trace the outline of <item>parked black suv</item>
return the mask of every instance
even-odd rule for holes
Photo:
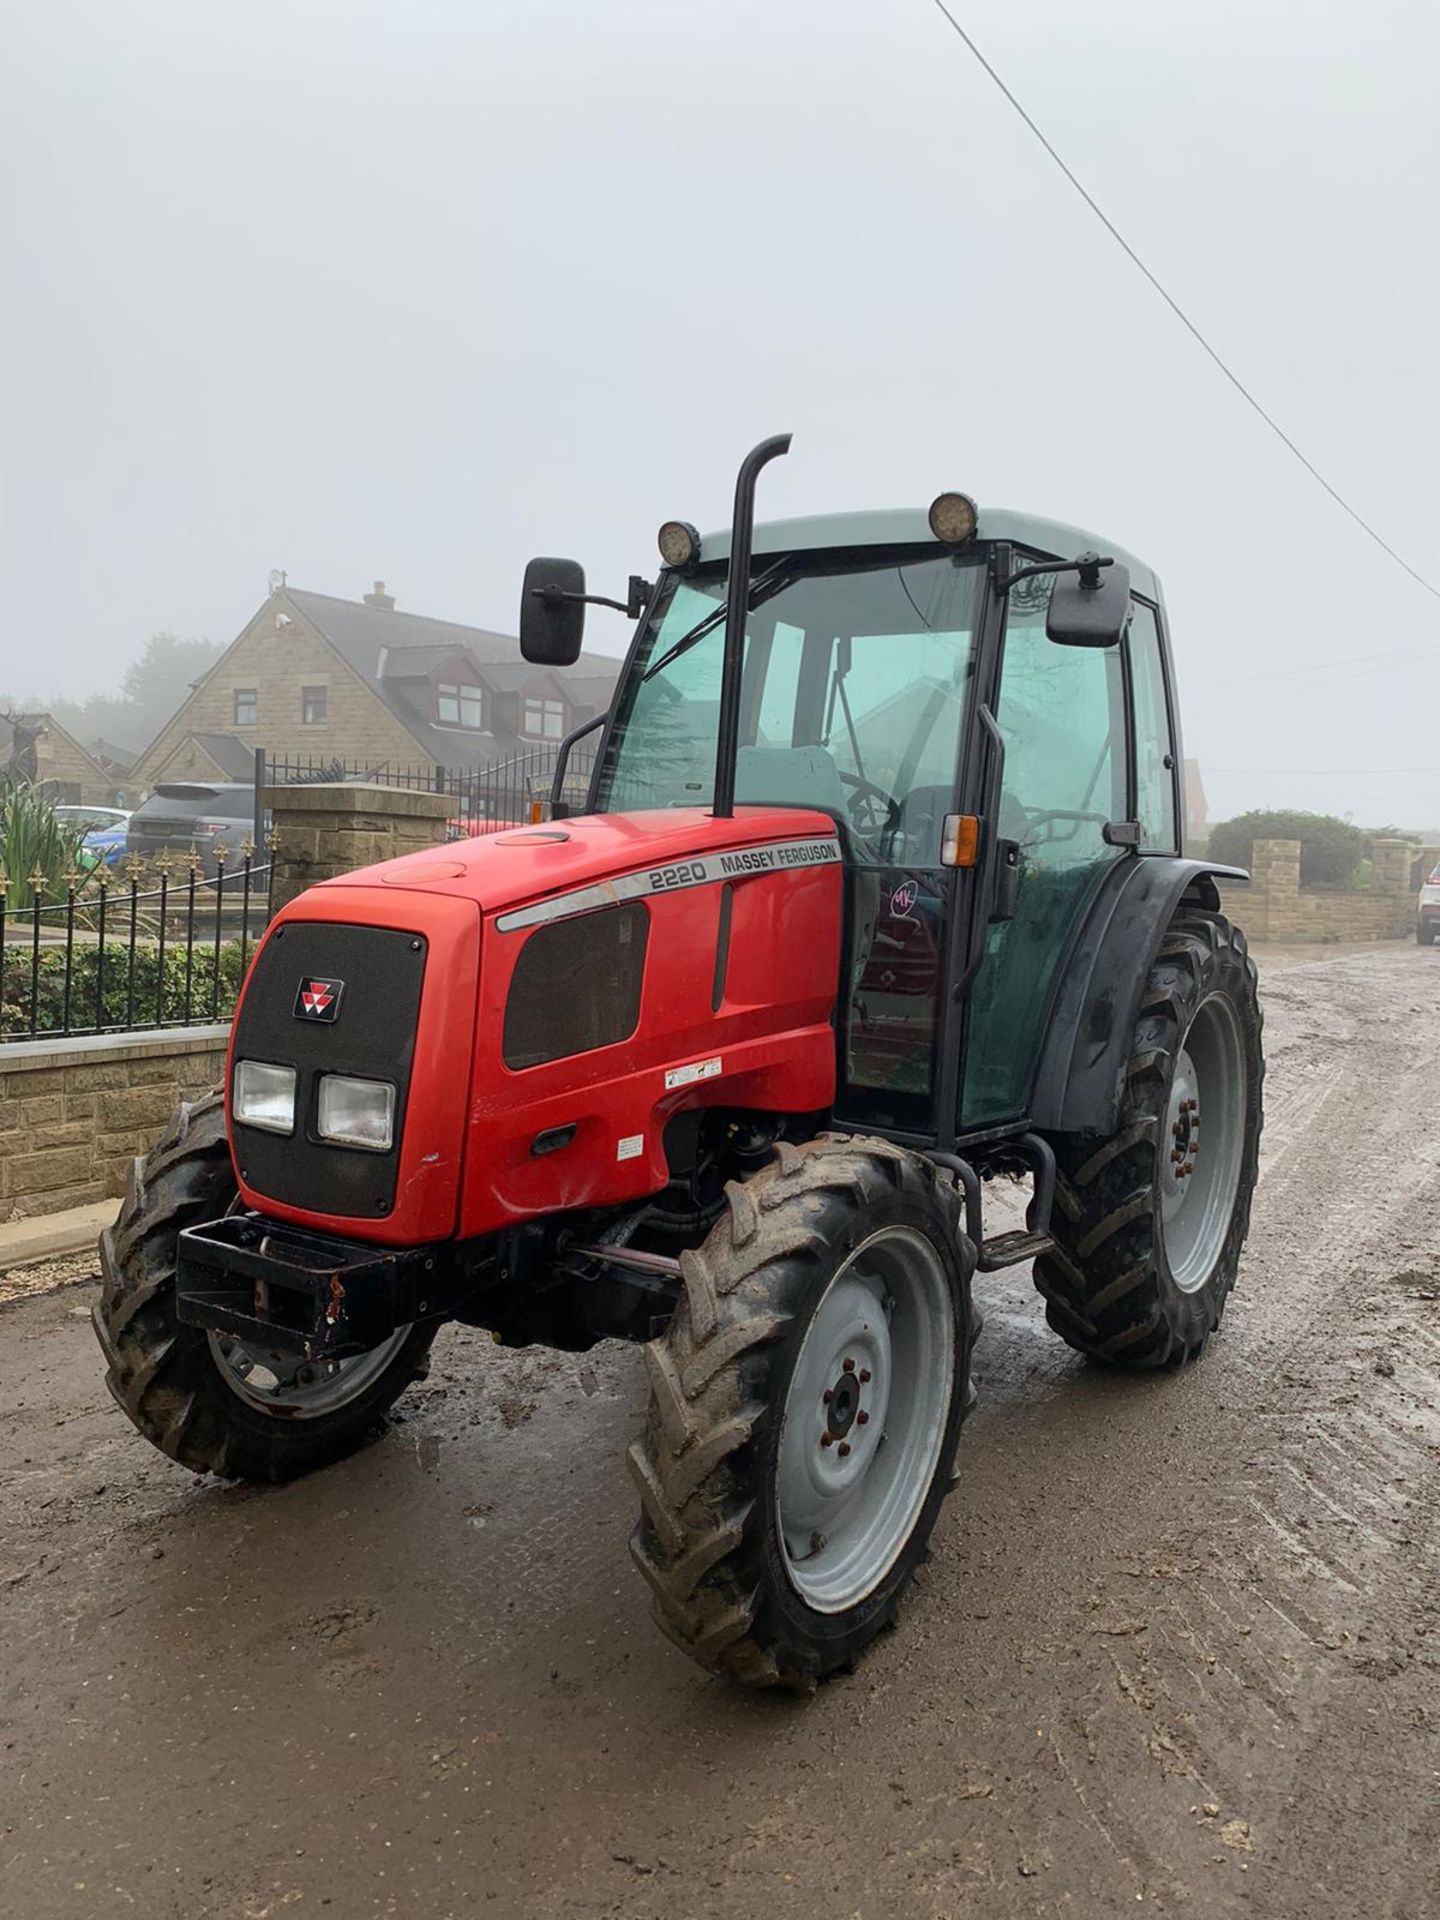
[[[233,874],[242,866],[241,846],[254,832],[255,789],[250,784],[189,782],[161,784],[129,818],[125,850],[150,862],[162,852],[188,854],[192,848],[202,857],[204,878],[213,878],[218,868],[216,847],[224,845],[226,869]]]

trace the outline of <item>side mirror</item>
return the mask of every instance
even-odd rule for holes
[[[1101,566],[1096,555],[1081,555],[1079,572],[1058,574],[1051,596],[1046,625],[1047,638],[1056,644],[1092,648],[1117,646],[1123,635],[1130,613],[1130,579],[1128,568],[1117,562]]]
[[[532,559],[525,569],[519,627],[521,652],[526,662],[559,668],[575,664],[581,650],[585,613],[585,577],[583,568],[573,560],[543,557]]]

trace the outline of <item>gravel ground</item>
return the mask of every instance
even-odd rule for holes
[[[1201,1365],[1175,1377],[1126,1379],[1086,1366],[1048,1334],[1025,1271],[982,1281],[981,1401],[962,1442],[962,1477],[901,1623],[859,1670],[804,1703],[743,1696],[701,1676],[655,1634],[624,1547],[633,1505],[620,1457],[643,1406],[635,1354],[506,1354],[462,1329],[443,1334],[431,1378],[386,1440],[318,1478],[265,1493],[193,1479],[148,1450],[107,1401],[86,1319],[92,1285],[63,1285],[0,1310],[0,1566],[5,1658],[0,1677],[0,1876],[7,1910],[37,1920],[136,1912],[151,1920],[378,1915],[806,1919],[1134,1914],[1417,1920],[1440,1913],[1440,1241],[1440,1106],[1430,1086],[1440,1041],[1435,953],[1402,946],[1266,964],[1269,1112],[1252,1240],[1223,1334]]]

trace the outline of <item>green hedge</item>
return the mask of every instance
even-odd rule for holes
[[[1360,867],[1368,838],[1362,830],[1337,817],[1298,810],[1273,810],[1255,809],[1211,828],[1206,855],[1218,863],[1249,868],[1252,864],[1252,848],[1255,841],[1275,839],[1300,841],[1300,880],[1302,885],[1353,888],[1360,884]]]
[[[134,1025],[153,1025],[160,1021],[186,1020],[186,953],[183,945],[166,947],[162,994],[158,947],[135,947],[133,1015]],[[14,1038],[31,1031],[31,951],[28,946],[7,942],[0,982],[0,1037]],[[124,1027],[131,1016],[129,948],[125,943],[105,942],[101,1026]],[[97,944],[76,945],[72,954],[69,1026],[94,1029],[101,950]],[[37,1029],[43,1034],[61,1031],[64,1017],[66,957],[62,949],[43,948],[39,957]],[[189,1017],[198,1020],[210,1017],[216,954],[214,944],[196,944],[193,955]],[[218,1018],[225,1019],[234,1008],[242,978],[241,943],[235,939],[219,945]],[[246,958],[255,948],[253,940],[246,950]]]

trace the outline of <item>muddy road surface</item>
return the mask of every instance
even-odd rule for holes
[[[859,1670],[805,1702],[742,1695],[697,1673],[654,1632],[625,1548],[634,1505],[621,1458],[643,1406],[637,1354],[504,1354],[468,1331],[442,1335],[434,1372],[388,1436],[346,1464],[290,1488],[260,1492],[195,1480],[148,1450],[107,1402],[88,1324],[89,1283],[18,1301],[0,1313],[0,1889],[16,1920],[421,1916],[752,1916],[778,1919],[1168,1913],[1420,1920],[1440,1909],[1440,956],[1401,947],[1267,967],[1268,1121],[1253,1236],[1223,1333],[1200,1366],[1172,1378],[1111,1377],[1074,1357],[1047,1332],[1026,1271],[984,1281],[979,1406],[962,1442],[963,1477],[902,1620]]]

